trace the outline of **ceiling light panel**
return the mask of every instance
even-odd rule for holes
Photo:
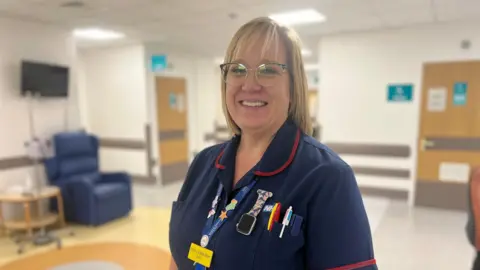
[[[124,38],[126,36],[122,33],[116,32],[114,31],[97,28],[86,28],[82,29],[78,29],[74,30],[73,35],[77,38],[81,39],[96,40],[108,40]]]
[[[282,13],[274,14],[270,15],[269,17],[274,20],[281,24],[293,26],[294,25],[302,25],[307,24],[320,23],[326,21],[326,17],[322,14],[314,9],[303,9],[301,10],[296,10]]]

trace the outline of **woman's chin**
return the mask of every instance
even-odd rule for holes
[[[242,130],[252,130],[252,131],[264,129],[269,126],[269,122],[261,119],[249,119],[248,121],[244,121],[246,120],[240,122],[239,125]]]

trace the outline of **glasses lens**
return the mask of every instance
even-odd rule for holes
[[[258,84],[266,87],[275,85],[284,72],[284,68],[282,65],[271,63],[273,64],[263,64],[258,67],[255,74]],[[224,80],[228,85],[237,86],[243,85],[248,75],[248,69],[245,65],[238,63],[230,63],[224,65],[222,71]]]
[[[226,64],[223,68],[223,73],[225,82],[230,85],[237,86],[242,85],[244,82],[248,72],[248,70],[244,65],[237,63],[233,63],[231,64]]]
[[[258,67],[256,75],[257,77],[258,83],[263,86],[273,86],[276,82],[282,75],[283,71],[284,71],[282,66],[277,64],[263,64]]]

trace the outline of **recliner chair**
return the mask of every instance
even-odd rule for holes
[[[58,186],[61,190],[64,201],[65,217],[67,221],[86,225],[97,226],[127,215],[132,211],[132,197],[131,178],[127,173],[121,172],[117,172],[103,173],[99,171],[99,141],[97,137],[84,132],[65,132],[54,135],[52,141],[54,148],[54,157],[50,158],[45,161],[45,168],[50,184]]]

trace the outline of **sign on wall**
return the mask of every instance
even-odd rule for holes
[[[447,100],[447,93],[448,91],[446,87],[436,87],[428,90],[427,105],[427,110],[430,112],[442,112],[446,110]]]
[[[167,56],[165,55],[152,55],[151,58],[151,68],[152,72],[156,72],[163,71],[167,68]]]
[[[453,104],[456,106],[462,106],[466,105],[467,99],[467,92],[468,84],[464,82],[458,82],[456,83],[455,83],[453,91]]]
[[[391,102],[408,102],[413,100],[413,88],[414,88],[412,84],[391,84],[387,86],[388,97],[388,101]]]
[[[468,183],[470,176],[470,165],[467,163],[444,162],[443,162],[440,165],[439,171],[439,175],[440,181]]]
[[[177,94],[177,108],[178,112],[182,113],[183,111],[184,113],[185,107],[185,99],[183,94]]]
[[[170,92],[169,95],[169,105],[170,109],[180,112],[184,112],[185,110],[185,98],[183,94],[176,93],[174,92]]]

